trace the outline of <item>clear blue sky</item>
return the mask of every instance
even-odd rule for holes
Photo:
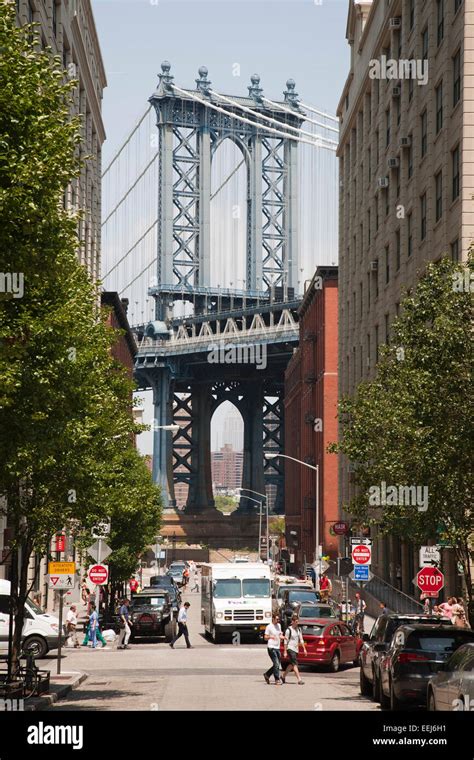
[[[104,148],[104,163],[108,162],[137,118],[147,108],[147,99],[154,91],[161,62],[167,58],[171,63],[176,83],[181,86],[193,86],[199,65],[206,65],[215,88],[223,92],[246,95],[251,73],[260,73],[264,94],[271,98],[281,98],[287,78],[294,77],[301,100],[334,113],[348,71],[349,61],[349,48],[345,39],[348,0],[324,0],[319,4],[310,0],[92,0],[108,81],[104,97],[103,114],[108,138]],[[240,64],[240,76],[233,76],[234,64]]]

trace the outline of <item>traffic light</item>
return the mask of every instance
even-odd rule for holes
[[[352,571],[353,567],[352,563],[352,559],[349,557],[337,557],[337,576],[342,577],[349,575]]]

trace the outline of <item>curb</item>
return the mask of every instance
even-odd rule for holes
[[[82,672],[72,682],[62,685],[58,685],[58,689],[49,694],[40,696],[27,701],[25,704],[25,712],[29,712],[43,710],[49,707],[68,694],[74,689],[76,688],[88,678],[88,673]]]

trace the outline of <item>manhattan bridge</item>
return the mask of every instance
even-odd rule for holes
[[[252,75],[247,96],[217,93],[204,66],[200,67],[194,88],[186,89],[175,83],[170,64],[165,61],[149,106],[103,172],[102,277],[106,290],[115,290],[129,301],[129,316],[139,347],[134,370],[139,391],[153,391],[153,479],[161,485],[165,507],[175,507],[177,487],[185,488],[186,506],[180,517],[188,539],[199,538],[198,517],[217,525],[222,517],[214,507],[211,471],[211,419],[221,403],[230,402],[240,411],[244,426],[242,491],[271,495],[273,512],[283,513],[284,461],[264,456],[284,451],[284,372],[299,340],[298,311],[304,289],[318,265],[337,263],[337,118],[300,101],[294,80],[288,79],[281,101],[266,98],[258,75]],[[256,504],[243,494],[237,511],[232,515],[233,535],[240,532],[245,546],[246,529]]]

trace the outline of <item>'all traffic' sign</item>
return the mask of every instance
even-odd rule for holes
[[[361,544],[357,544],[352,547],[352,560],[354,565],[371,565],[371,547],[366,545]]]
[[[437,597],[444,586],[444,575],[438,568],[432,567],[424,567],[417,572],[416,579],[416,584],[425,597]]]
[[[103,585],[107,583],[108,579],[108,569],[106,565],[97,565],[89,567],[88,574],[89,580],[95,585]]]

